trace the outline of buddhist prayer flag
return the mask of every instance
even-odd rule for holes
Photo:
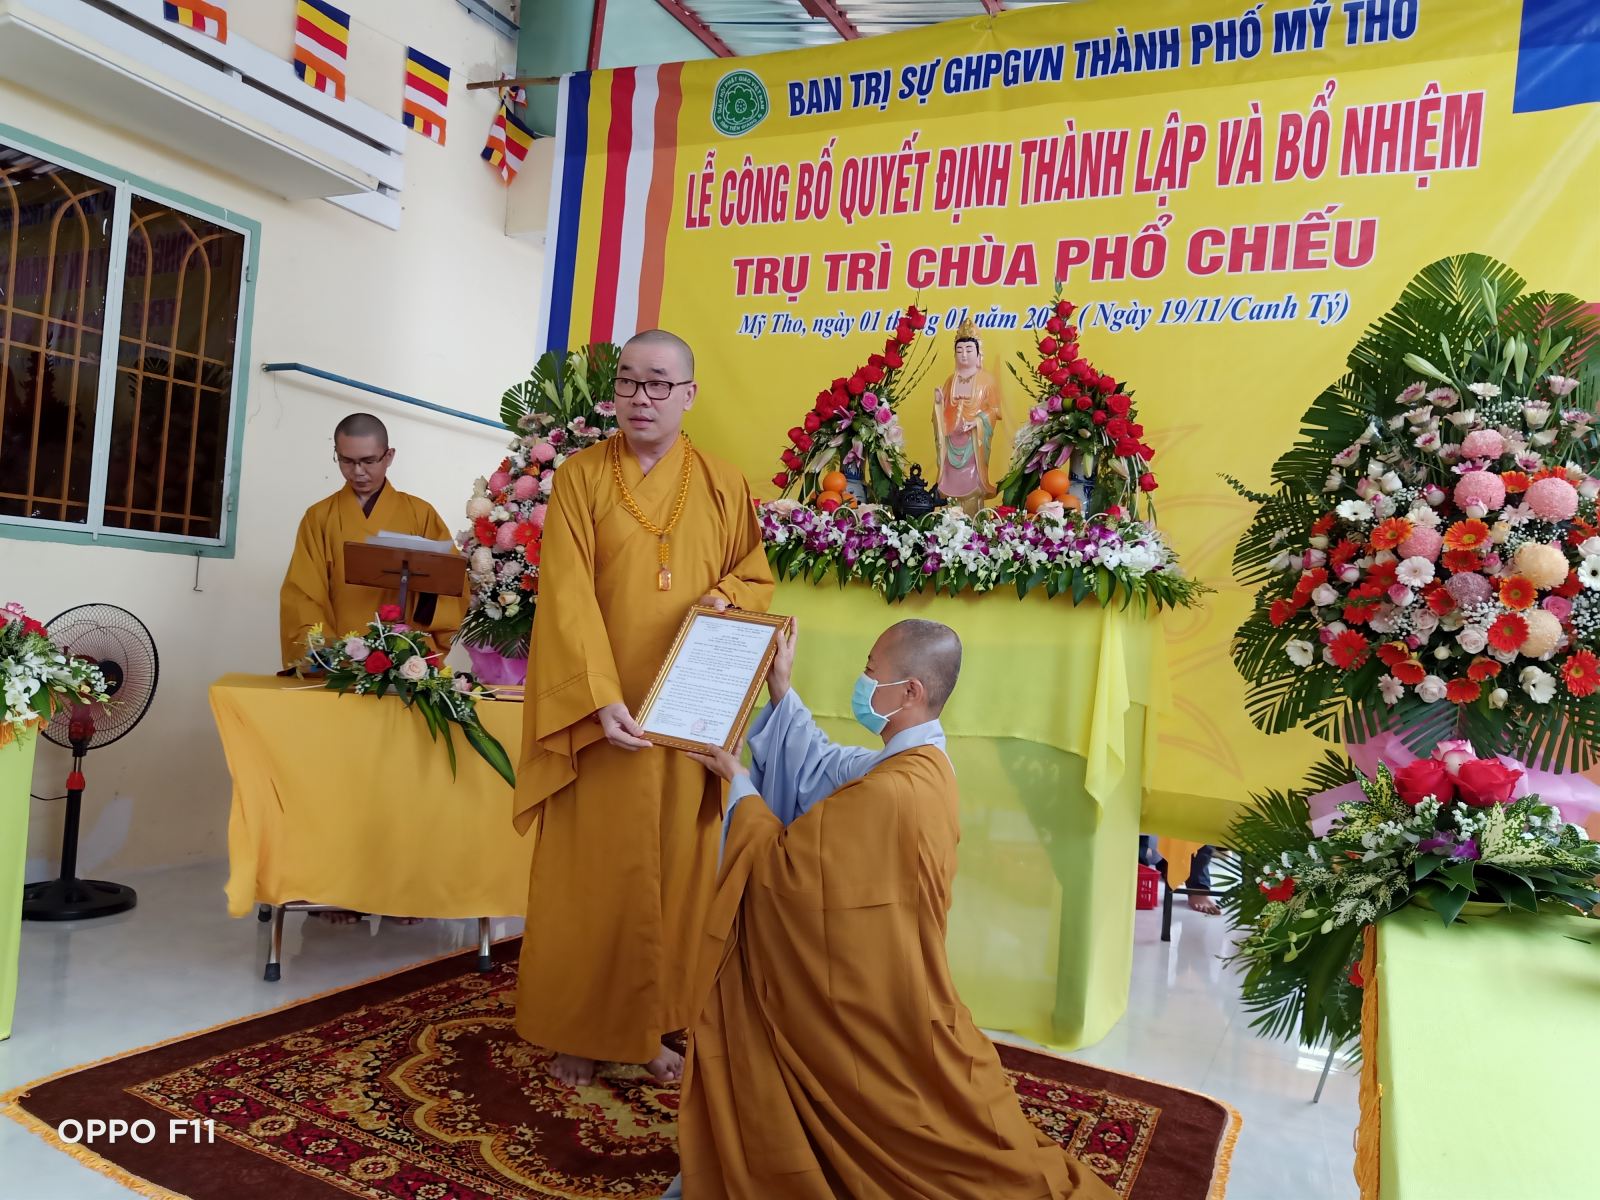
[[[405,125],[441,145],[445,143],[450,68],[413,48],[408,48],[403,109],[403,120]]]
[[[489,136],[481,157],[499,171],[502,181],[508,186],[521,168],[535,136],[532,130],[517,117],[503,101],[490,130]]]
[[[348,54],[350,14],[320,0],[297,0],[294,58],[296,74],[310,86],[339,100],[345,99],[346,83],[344,70]]]
[[[225,43],[227,39],[227,12],[221,4],[208,3],[203,0],[170,0],[163,4],[163,14],[165,19]]]

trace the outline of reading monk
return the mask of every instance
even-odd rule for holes
[[[596,1061],[643,1064],[663,1083],[679,1078],[682,1058],[661,1039],[687,1025],[692,1015],[693,949],[698,946],[716,873],[722,782],[682,755],[650,745],[634,719],[691,605],[765,611],[774,589],[747,483],[739,471],[693,448],[680,426],[696,398],[693,354],[683,339],[659,329],[633,337],[622,349],[614,387],[620,433],[571,457],[557,471],[544,528],[539,605],[532,632],[514,823],[537,834],[518,984],[516,1028],[526,1040],[556,1052],[549,1069],[563,1082],[582,1086],[593,1079]]]
[[[882,741],[881,751],[835,745],[822,735],[790,684],[794,642],[783,639],[768,681],[773,701],[751,729],[752,773],[720,749],[697,759],[732,783],[719,883],[707,929],[702,978],[716,977],[691,1033],[680,1115],[681,1195],[702,1200],[1114,1200],[1110,1187],[1028,1122],[992,1043],[980,1033],[952,983],[944,946],[959,834],[957,786],[939,716],[959,677],[961,645],[952,629],[913,619],[893,626],[878,639],[855,686],[852,708],[859,722]]]
[[[343,419],[334,430],[335,457],[346,486],[308,509],[300,522],[290,563],[280,593],[280,634],[283,665],[288,668],[304,659],[306,634],[313,625],[321,625],[331,638],[363,629],[385,605],[398,604],[399,591],[346,584],[344,545],[387,531],[449,542],[452,535],[432,505],[387,485],[386,476],[395,454],[383,422],[371,414],[356,413]],[[414,596],[407,618],[413,628],[431,633],[440,650],[447,648],[464,615],[467,595],[465,583],[460,597]]]

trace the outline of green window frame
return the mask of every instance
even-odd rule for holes
[[[236,543],[239,476],[241,472],[256,280],[259,272],[260,223],[229,209],[223,208],[0,122],[0,144],[99,181],[114,189],[115,199],[103,344],[114,352],[101,356],[90,495],[86,522],[0,514],[0,538],[86,545],[104,545],[155,552],[233,558]],[[196,217],[243,236],[244,244],[222,482],[219,536],[210,537],[127,529],[105,524],[106,479],[112,468],[111,428],[118,374],[117,348],[120,344],[124,277],[131,211],[136,197]]]

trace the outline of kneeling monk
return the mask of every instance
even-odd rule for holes
[[[852,699],[856,719],[884,740],[882,751],[834,746],[821,734],[790,685],[794,640],[784,639],[768,682],[773,700],[751,731],[752,775],[721,750],[697,758],[732,783],[724,849],[701,970],[716,977],[690,1038],[680,1116],[681,1195],[698,1200],[1114,1200],[1109,1187],[1028,1122],[990,1041],[981,1034],[953,987],[944,947],[959,833],[957,788],[938,717],[957,680],[962,647],[953,630],[932,621],[911,620],[894,625],[877,640]]]

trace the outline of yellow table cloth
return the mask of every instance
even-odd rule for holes
[[[1362,1039],[1365,1064],[1357,1177],[1365,1200],[1432,1200],[1436,1198],[1574,1198],[1596,1194],[1595,1158],[1588,1141],[1593,1117],[1582,1097],[1600,1069],[1600,922],[1579,916],[1512,913],[1468,918],[1447,929],[1430,910],[1407,908],[1380,922],[1367,973],[1377,993],[1366,997]]]
[[[228,675],[210,688],[210,700],[234,784],[229,830],[229,914],[243,917],[257,904],[303,900],[395,916],[455,918],[524,915],[533,838],[517,837],[510,827],[511,789],[456,733],[458,775],[452,779],[445,747],[430,740],[424,718],[395,697],[342,695],[293,678]],[[523,709],[519,703],[482,702],[478,710],[485,727],[515,754]]]
[[[797,616],[801,631],[794,685],[830,736],[860,745],[872,739],[850,716],[850,691],[878,634],[897,620],[916,617],[941,621],[958,631],[964,650],[961,680],[942,718],[962,796],[962,839],[947,945],[957,985],[979,1023],[1068,1049],[1098,1041],[1126,1009],[1130,974],[1140,808],[1146,755],[1154,745],[1154,713],[1165,704],[1162,641],[1157,618],[1032,594],[1020,602],[1014,592],[917,598],[892,606],[865,587],[790,581],[779,585],[771,610]]]

